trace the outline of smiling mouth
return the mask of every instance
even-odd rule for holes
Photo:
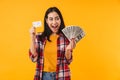
[[[57,28],[57,26],[52,26],[52,28]]]
[[[52,28],[57,29],[59,27],[57,26],[52,26]]]

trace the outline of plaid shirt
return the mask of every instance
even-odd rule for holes
[[[56,70],[56,80],[71,80],[70,77],[70,73],[69,64],[70,64],[72,60],[72,56],[71,55],[71,59],[67,60],[69,59],[66,59],[65,54],[65,49],[66,47],[69,43],[68,39],[61,34],[60,35],[57,40],[57,62],[56,67],[57,65]],[[36,73],[34,77],[34,80],[42,80],[42,74],[44,66],[44,50],[46,42],[47,39],[39,40],[39,37],[36,37],[36,48],[38,55],[35,56],[36,55],[32,55],[31,51],[29,49],[29,54],[30,58],[33,62],[37,62],[36,67]],[[37,60],[36,57],[37,56]]]

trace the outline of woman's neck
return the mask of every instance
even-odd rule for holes
[[[56,33],[52,33],[53,36],[59,35]]]

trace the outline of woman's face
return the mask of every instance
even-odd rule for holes
[[[52,12],[48,14],[48,19],[47,17],[46,21],[49,27],[53,33],[57,33],[60,27],[61,21],[60,17],[59,16],[56,12]]]

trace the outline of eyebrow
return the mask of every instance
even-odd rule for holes
[[[54,18],[59,18],[61,17],[57,16]],[[49,17],[49,18],[53,18],[53,17]]]

